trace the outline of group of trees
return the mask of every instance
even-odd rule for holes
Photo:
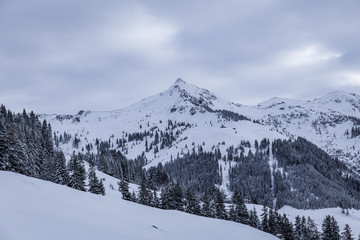
[[[346,130],[345,134],[349,136],[349,134],[351,138],[354,138],[360,136],[360,126],[353,126],[351,129],[350,133],[349,130]]]
[[[32,112],[28,115],[24,109],[23,114],[13,114],[10,110],[6,110],[5,106],[1,104],[0,109],[0,170],[10,171],[68,186],[78,190],[86,191],[85,181],[87,177],[82,158],[80,154],[73,154],[67,164],[63,152],[54,148],[51,126],[45,120],[41,123],[36,115]],[[89,177],[90,179],[89,187],[90,192],[101,194],[105,194],[102,181],[97,180],[95,173],[90,171]],[[92,183],[101,188],[101,191],[93,190]],[[67,135],[64,133],[64,138],[68,140]]]
[[[255,208],[248,211],[243,199],[238,192],[234,192],[230,202],[225,200],[225,195],[217,188],[212,189],[209,194],[201,195],[191,187],[187,188],[178,183],[171,182],[165,186],[160,191],[160,198],[156,191],[148,188],[145,177],[138,188],[138,193],[130,193],[129,188],[129,183],[124,180],[119,180],[119,191],[122,193],[123,199],[133,201],[141,204],[163,209],[169,209],[182,211],[196,215],[232,221],[248,225],[266,232],[285,240],[355,240],[349,225],[345,226],[344,231],[340,233],[339,227],[335,219],[328,215],[323,221],[322,228],[322,232],[319,231],[317,226],[314,221],[309,216],[308,218],[296,216],[294,225],[285,214],[279,214],[276,210],[263,206],[262,212],[259,216]]]
[[[275,181],[274,192],[277,199],[278,206],[289,205],[299,208],[317,208],[334,207],[338,206],[348,208],[360,208],[360,182],[358,177],[342,162],[331,157],[324,151],[305,139],[300,137],[295,140],[275,140],[272,145],[272,150],[274,157],[278,163],[278,168],[282,168],[283,172],[279,171],[275,171]]]

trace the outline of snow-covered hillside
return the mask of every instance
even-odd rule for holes
[[[240,108],[239,113],[257,120],[263,125],[269,126],[269,128],[290,138],[303,137],[314,143],[331,155],[338,158],[346,163],[350,166],[360,169],[360,137],[350,137],[350,132],[352,127],[360,125],[360,95],[343,91],[335,91],[317,99],[306,101],[278,98],[273,98],[256,106],[248,106]]]
[[[29,239],[46,240],[51,239],[55,240],[72,239],[129,239],[133,240],[140,239],[205,239],[212,240],[237,238],[240,236],[244,239],[263,240],[278,239],[273,236],[245,225],[232,222],[201,217],[176,211],[166,211],[145,206],[122,200],[119,192],[107,189],[107,193],[112,192],[104,196],[100,196],[75,190],[67,187],[9,172],[0,171],[0,187],[1,191],[0,206],[0,240],[18,240]]]
[[[168,161],[173,157],[191,151],[201,144],[204,151],[213,151],[216,147],[223,152],[232,145],[237,146],[241,140],[249,140],[252,144],[255,139],[260,140],[264,138],[273,139],[279,138],[283,139],[301,137],[308,139],[333,156],[337,157],[345,162],[350,166],[360,169],[360,137],[352,137],[348,134],[352,127],[360,125],[360,95],[339,91],[330,93],[320,98],[306,101],[278,98],[273,98],[256,106],[246,106],[229,102],[209,91],[195,86],[178,79],[168,90],[151,97],[147,98],[124,109],[107,112],[80,111],[75,115],[41,115],[42,118],[50,122],[58,136],[65,132],[80,139],[78,150],[74,149],[71,141],[66,144],[59,144],[63,151],[69,154],[75,150],[86,151],[85,145],[90,144],[95,145],[96,138],[103,141],[110,141],[112,148],[117,148],[116,140],[121,139],[127,140],[127,134],[149,131],[173,131],[175,140],[170,145],[160,149],[156,154],[152,151],[145,152],[146,141],[150,143],[154,139],[154,135],[148,136],[141,140],[127,141],[123,147],[119,148],[128,158],[134,158],[144,152],[148,160],[149,166]],[[182,126],[174,124],[183,122]],[[170,120],[173,125],[168,125]]]

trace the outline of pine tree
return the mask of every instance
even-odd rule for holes
[[[235,211],[236,217],[235,221],[241,223],[245,224],[249,224],[249,216],[247,208],[243,200],[239,194],[235,191],[232,197],[232,201],[235,206]]]
[[[207,193],[205,193],[202,199],[202,201],[201,214],[206,217],[214,217],[214,212],[212,206],[211,200],[208,196]]]
[[[232,221],[236,222],[237,218],[237,215],[235,209],[234,204],[231,204],[229,209],[228,212],[228,219]]]
[[[261,217],[261,230],[265,232],[269,232],[270,230],[269,231],[268,216],[268,211],[266,206],[264,205],[262,210],[262,214],[260,215]]]
[[[23,143],[21,142],[19,138],[16,130],[14,126],[10,126],[9,131],[8,129],[7,146],[7,150],[5,153],[5,158],[8,163],[7,165],[6,163],[7,168],[5,170],[16,172],[22,174],[29,175],[27,170],[26,167],[26,163],[27,159]]]
[[[172,198],[172,209],[177,209],[175,210],[183,211],[184,207],[184,197],[182,189],[179,182],[175,183],[177,184],[172,184],[172,189],[171,187],[170,191],[171,189],[170,194]]]
[[[322,240],[340,240],[339,227],[336,221],[332,216],[328,215],[327,215],[323,221],[322,228]]]
[[[138,201],[140,204],[147,205],[149,206],[151,201],[152,196],[150,191],[147,189],[146,180],[145,176],[143,176],[139,187],[139,192]]]
[[[78,190],[85,191],[85,185],[86,173],[84,165],[82,160],[80,154],[77,154],[73,153],[69,161],[68,167],[69,173],[69,182],[68,186]]]
[[[105,189],[103,185],[103,182],[97,178],[95,170],[93,166],[91,166],[89,170],[88,179],[89,177],[89,192],[96,194],[100,194],[105,195]]]
[[[225,207],[223,194],[219,189],[215,189],[214,201],[215,207],[215,217],[219,219],[227,219],[227,215]]]
[[[7,152],[7,142],[5,128],[0,119],[0,170],[4,170],[9,169],[9,164],[6,152]],[[4,107],[3,105],[0,106]]]
[[[157,195],[157,193],[154,189],[153,191],[153,195],[152,200],[150,204],[152,207],[159,208],[160,206],[160,201]]]
[[[304,216],[302,219],[298,214],[295,219],[294,233],[294,237],[295,239],[299,239],[301,240],[306,239],[305,235],[304,235],[306,231],[306,225],[305,227]]]
[[[69,183],[69,174],[66,165],[66,160],[64,155],[63,152],[57,152],[55,156],[54,171],[54,182],[59,184],[66,185]]]
[[[277,226],[276,217],[276,213],[270,208],[269,212],[268,225],[269,233],[273,235],[276,235],[277,233]]]
[[[123,179],[120,179],[122,180],[118,182],[119,187],[119,191],[122,193],[122,198],[125,200],[129,200],[127,201],[131,200],[131,195],[129,191],[129,187],[128,182]]]
[[[320,234],[317,228],[317,226],[314,221],[315,220],[313,220],[309,217],[308,216],[307,223],[307,231],[308,239],[311,240],[320,240]]]
[[[170,195],[169,186],[166,186],[161,189],[160,198],[160,207],[163,209],[171,209],[170,202]]]
[[[353,236],[352,235],[352,231],[349,225],[347,223],[344,228],[344,230],[341,235],[341,239],[344,240],[354,240]]]
[[[105,188],[103,183],[103,179],[100,179],[99,184],[98,188],[99,186],[99,190],[100,194],[104,196],[105,194]]]
[[[253,210],[250,210],[249,217],[249,225],[255,228],[260,228],[260,222],[259,218],[257,214],[256,208],[254,206]]]
[[[294,232],[292,223],[289,220],[285,214],[283,214],[282,218],[281,216],[281,220],[280,229],[281,239],[286,240],[291,240],[295,239],[293,231]],[[315,240],[314,238],[313,240]]]
[[[195,192],[192,188],[188,188],[186,194],[186,198],[185,211],[192,214],[199,215],[201,214],[201,211],[199,201],[195,193]]]

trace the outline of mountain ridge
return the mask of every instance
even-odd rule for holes
[[[360,95],[343,91],[337,91],[331,92],[321,97],[306,101],[275,97],[259,104],[254,106],[248,106],[230,102],[205,89],[187,83],[181,79],[177,79],[170,88],[160,93],[142,100],[125,108],[112,111],[80,111],[75,115],[40,115],[41,119],[46,119],[58,134],[65,132],[76,135],[81,139],[80,148],[88,144],[95,143],[96,138],[106,140],[111,136],[115,138],[124,138],[127,133],[141,132],[156,128],[160,131],[166,131],[168,121],[188,123],[191,127],[183,130],[177,138],[172,147],[160,150],[158,154],[145,153],[150,162],[164,162],[181,152],[187,150],[186,146],[206,143],[205,150],[211,150],[215,144],[224,152],[228,146],[234,145],[243,140],[247,140],[251,142],[265,138],[274,139],[294,139],[299,136],[310,140],[331,155],[345,162],[351,167],[360,168],[360,153],[356,147],[360,142],[359,138],[352,138],[345,134],[360,123]],[[127,157],[134,158],[144,150],[137,142],[134,146],[128,146]],[[61,146],[68,154],[73,151],[70,145]],[[218,142],[226,142],[224,147],[219,146]],[[146,146],[143,141],[142,146]]]

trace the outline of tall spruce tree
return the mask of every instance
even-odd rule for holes
[[[281,218],[280,230],[279,231],[281,235],[281,239],[286,240],[293,240],[295,239],[293,235],[293,227],[292,223],[291,223],[286,215],[287,214],[283,214],[283,216]]]
[[[276,235],[277,233],[278,228],[277,223],[277,219],[276,212],[275,212],[270,208],[269,212],[268,225],[269,233],[273,235]]]
[[[314,221],[315,220],[313,220],[309,217],[308,216],[307,223],[307,235],[309,240],[320,240],[320,233],[317,228],[317,226]]]
[[[163,209],[171,209],[170,202],[170,192],[168,184],[167,186],[165,186],[161,189],[160,198],[160,207]]]
[[[219,219],[227,219],[227,213],[225,208],[224,199],[223,193],[222,193],[220,189],[215,188],[214,198],[215,210],[215,217]]]
[[[6,153],[7,151],[7,142],[5,128],[0,119],[0,170],[5,170],[9,168],[8,163],[9,165]]]
[[[323,221],[322,228],[322,234],[321,239],[324,240],[340,240],[339,226],[333,216],[327,215]]]
[[[152,198],[152,194],[150,190],[149,191],[146,184],[146,180],[145,176],[143,176],[139,187],[139,191],[138,202],[141,204],[150,206],[150,205]]]
[[[95,166],[91,166],[89,170],[88,178],[89,180],[89,192],[96,194],[106,195],[105,194],[105,189],[103,185],[102,181],[97,178],[96,173],[94,167]]]
[[[269,232],[270,230],[269,231],[268,215],[268,210],[266,206],[264,205],[262,209],[262,214],[260,215],[261,217],[261,230],[265,232]]]
[[[129,200],[127,201],[131,200],[131,195],[129,191],[129,186],[127,180],[126,182],[124,178],[122,179],[118,182],[119,188],[119,190],[122,194],[122,198],[125,200]]]
[[[201,214],[206,217],[214,217],[214,211],[212,205],[212,199],[205,193],[202,199]]]
[[[249,215],[249,225],[255,228],[260,228],[260,222],[259,218],[257,214],[256,208],[254,206],[253,210],[250,210]]]
[[[69,183],[69,173],[66,166],[66,160],[64,155],[63,152],[56,152],[55,156],[54,169],[54,182],[59,184],[66,185]]]
[[[235,191],[232,197],[232,201],[234,205],[236,218],[235,217],[235,222],[237,222],[245,224],[249,224],[249,216],[247,208],[243,200],[237,191]]]
[[[185,211],[192,214],[199,215],[201,214],[200,204],[195,192],[192,188],[188,188],[186,192],[185,209]]]
[[[77,154],[73,153],[70,159],[68,164],[69,176],[69,182],[68,186],[78,190],[85,191],[86,191],[85,186],[86,173],[83,161],[81,158],[80,154]]]

